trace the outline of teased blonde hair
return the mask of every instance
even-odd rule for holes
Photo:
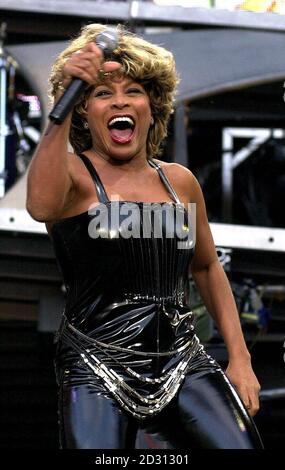
[[[118,24],[117,29],[119,36],[118,46],[114,52],[114,60],[122,63],[123,73],[143,85],[150,99],[151,112],[155,123],[150,127],[147,139],[147,155],[149,159],[161,154],[160,145],[167,134],[167,127],[170,115],[173,111],[174,97],[179,80],[172,53],[161,47],[153,44],[125,30],[122,26]],[[93,41],[97,34],[107,29],[107,26],[99,24],[90,24],[82,28],[81,33],[58,57],[53,65],[50,76],[51,96],[55,96],[62,77],[62,70],[65,63],[71,54],[82,48],[89,42]],[[75,152],[79,153],[92,147],[92,141],[90,131],[83,126],[86,109],[87,100],[92,90],[90,86],[83,95],[73,111],[70,133],[70,142]]]

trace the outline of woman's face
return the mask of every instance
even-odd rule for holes
[[[104,82],[96,86],[89,99],[87,108],[89,129],[91,133],[93,144],[93,150],[106,157],[110,157],[119,160],[127,160],[139,155],[146,157],[146,144],[151,118],[151,111],[149,97],[142,85],[134,81],[130,77],[124,76],[105,79]]]

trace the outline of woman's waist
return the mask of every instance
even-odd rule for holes
[[[84,363],[92,365],[96,368],[105,367],[110,367],[114,370],[119,372],[125,370],[128,374],[132,368],[131,376],[135,379],[137,372],[145,377],[146,381],[148,381],[147,377],[157,376],[166,373],[182,361],[186,360],[195,355],[200,346],[199,340],[194,333],[190,336],[185,336],[182,340],[169,343],[169,349],[160,348],[159,343],[156,343],[157,348],[152,350],[154,343],[151,341],[142,340],[132,344],[127,341],[118,341],[118,338],[103,341],[83,333],[68,322],[69,321],[64,316],[58,335],[58,344],[56,357],[58,365],[63,368],[67,367],[73,369],[76,364],[76,368],[79,365],[84,368]]]
[[[167,289],[159,288],[148,286],[144,289],[132,289],[131,285],[122,286],[106,282],[104,288],[96,285],[88,284],[81,288],[77,286],[75,295],[75,290],[67,287],[66,306],[65,311],[70,319],[70,314],[78,312],[82,310],[92,308],[97,311],[102,310],[107,308],[112,309],[118,305],[139,304],[156,304],[157,306],[164,305],[174,305],[184,306],[187,295],[187,290],[183,288]]]
[[[187,292],[183,289],[176,289],[170,292],[166,292],[158,289],[149,289],[136,291],[132,289],[117,289],[109,284],[108,288],[102,289],[98,289],[89,287],[88,289],[77,290],[75,296],[72,289],[68,289],[66,298],[64,311],[69,321],[73,324],[81,324],[87,318],[91,316],[99,319],[102,314],[105,319],[108,314],[116,311],[116,317],[118,311],[122,312],[129,309],[147,306],[157,309],[170,309],[174,308],[190,310],[190,306],[187,302]]]
[[[160,356],[170,356],[185,349],[192,342],[195,335],[194,330],[194,325],[191,324],[189,329],[184,328],[183,332],[177,330],[177,325],[175,322],[175,330],[167,331],[161,328],[153,329],[151,339],[149,334],[146,334],[146,330],[145,325],[139,325],[135,318],[132,326],[129,321],[117,328],[110,329],[110,324],[106,324],[106,331],[101,331],[101,327],[89,332],[84,332],[70,323],[65,315],[63,315],[61,325],[56,335],[57,339],[62,336],[69,336],[75,338],[87,347],[96,347],[99,349],[108,349],[114,352],[131,353],[137,355]],[[166,337],[165,333],[171,333],[168,338],[173,341],[168,343],[170,347],[163,347]],[[163,336],[164,341],[159,342],[160,336]],[[155,347],[151,348],[149,347],[155,343]],[[155,341],[151,340],[155,337]]]
[[[100,342],[104,345],[109,344],[117,345],[123,348],[147,351],[147,352],[166,351],[178,349],[186,343],[188,339],[192,337],[194,333],[194,316],[189,306],[181,304],[174,303],[169,300],[165,299],[159,302],[148,299],[149,300],[126,300],[119,302],[113,302],[100,309],[89,308],[78,312],[71,312],[65,311],[66,318],[71,329],[73,328],[89,338]]]

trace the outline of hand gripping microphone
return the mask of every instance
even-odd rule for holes
[[[65,118],[74,106],[81,94],[89,85],[88,83],[84,81],[79,78],[73,78],[71,82],[66,89],[64,93],[60,98],[53,108],[49,115],[50,120],[57,124],[62,124]],[[105,61],[111,60],[113,52],[117,46],[118,39],[117,34],[114,30],[109,29],[98,34],[95,39],[96,45],[102,50]]]

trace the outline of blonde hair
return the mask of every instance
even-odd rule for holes
[[[161,154],[160,144],[167,135],[167,127],[170,115],[173,111],[175,91],[179,80],[172,53],[161,47],[153,44],[126,30],[119,24],[117,30],[119,36],[118,45],[113,54],[113,60],[118,61],[122,64],[123,73],[135,81],[142,83],[150,99],[151,112],[155,123],[150,127],[147,139],[147,157],[150,159]],[[107,26],[99,24],[90,24],[82,28],[81,33],[58,57],[52,67],[51,74],[49,78],[51,86],[50,95],[54,98],[62,78],[62,70],[66,61],[73,53],[82,48],[88,43],[94,40],[97,34],[107,29]],[[80,153],[92,147],[92,141],[90,131],[84,128],[84,122],[86,115],[86,108],[87,100],[93,88],[89,86],[73,110],[70,132],[70,142],[75,152]]]

